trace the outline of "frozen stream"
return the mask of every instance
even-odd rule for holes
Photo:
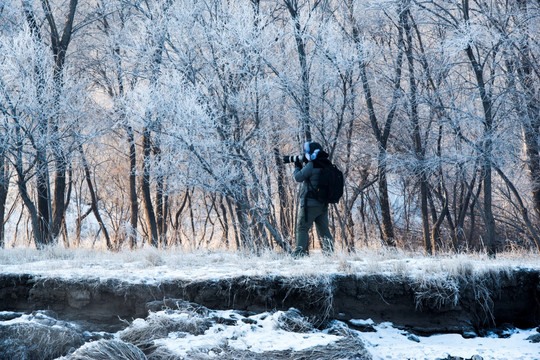
[[[331,321],[324,330],[315,329],[302,314],[296,310],[269,312],[254,314],[229,310],[214,311],[187,303],[179,303],[177,310],[169,309],[150,313],[146,319],[137,319],[127,324],[125,329],[113,333],[86,329],[84,324],[63,321],[55,318],[55,314],[49,311],[38,311],[31,314],[0,312],[0,355],[1,359],[182,359],[376,359],[447,359],[458,356],[467,359],[488,359],[529,360],[540,359],[540,344],[531,342],[540,335],[536,329],[510,329],[496,332],[487,332],[484,337],[465,338],[456,334],[433,335],[429,337],[417,336],[394,327],[389,323],[376,324],[369,320]]]

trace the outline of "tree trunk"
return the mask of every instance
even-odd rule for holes
[[[360,68],[361,66],[362,80],[364,88],[364,93],[369,112],[370,120],[374,134],[379,146],[379,156],[377,168],[378,176],[378,185],[381,214],[383,223],[382,228],[382,236],[384,243],[391,246],[395,246],[394,239],[394,234],[390,206],[388,192],[388,187],[386,173],[386,161],[385,157],[386,153],[386,142],[379,128],[376,117],[369,84],[367,77],[366,62],[361,61]]]
[[[255,250],[254,245],[255,236],[252,236],[252,227],[250,221],[250,210],[251,208],[247,191],[247,182],[244,175],[241,162],[235,161],[233,166],[235,167],[235,173],[238,174],[236,179],[232,181],[235,185],[235,187],[232,193],[235,206],[241,240],[241,244],[242,248],[247,249],[251,251]]]
[[[395,246],[395,236],[393,227],[391,210],[390,205],[388,190],[388,186],[386,172],[386,166],[379,161],[379,166],[378,187],[382,221],[382,236],[384,241],[387,246]]]
[[[164,185],[162,176],[156,176],[156,191],[155,195],[156,213],[156,223],[159,240],[160,245],[163,245],[164,235]]]
[[[448,213],[449,212],[447,199],[445,196],[444,200],[443,209],[442,209],[440,214],[436,221],[434,223],[431,233],[431,250],[432,254],[435,254],[437,250],[441,247],[440,230],[440,228],[445,217]]]
[[[235,214],[232,207],[232,202],[230,198],[229,197],[225,197],[227,204],[228,209],[231,216],[235,237],[235,241],[236,247],[239,250],[241,248],[240,237],[238,229],[238,223],[235,219]]]
[[[42,237],[43,236],[39,229],[39,218],[38,213],[28,194],[25,181],[19,177],[17,184],[18,184],[19,192],[23,201],[29,212],[33,230],[34,229],[38,229],[38,231],[34,230],[33,232],[34,236],[34,240],[37,248],[40,249],[44,247],[45,243]]]
[[[274,156],[275,164],[277,168],[277,183],[279,203],[280,208],[279,213],[281,233],[284,234],[288,234],[292,229],[289,223],[289,217],[287,216],[289,212],[289,204],[284,184],[285,179],[284,172],[284,168],[281,157],[280,152],[278,148],[274,148]]]
[[[66,210],[69,206],[69,203],[71,199],[72,190],[73,186],[73,171],[71,167],[70,167],[68,171],[68,186],[66,196],[66,201],[64,207]],[[64,216],[62,221],[61,228],[63,238],[67,248],[68,246],[69,248],[69,236],[67,228],[65,216]]]
[[[155,149],[152,143],[151,135],[151,131],[158,129],[158,136],[161,136],[160,131],[160,119],[153,119],[151,114],[147,112],[143,132],[143,161],[142,165],[143,171],[141,189],[142,187],[143,202],[150,234],[148,241],[150,245],[157,247],[160,242],[160,234],[158,230],[158,223],[156,219],[156,212],[152,203],[151,188],[151,160],[152,154]],[[163,55],[165,40],[163,34],[153,34],[147,34],[150,36],[149,43],[156,48],[151,56],[149,79],[151,85],[157,84],[159,79],[161,67],[163,60]],[[159,212],[160,220],[162,219],[162,203],[155,204]],[[162,186],[161,181],[158,181],[158,194],[161,203],[162,192],[159,187]],[[171,3],[166,3],[168,7]],[[156,38],[153,36],[159,36]],[[149,6],[148,2],[146,5]]]
[[[90,207],[85,213],[81,215],[79,210],[78,212],[78,216],[76,220],[76,228],[75,243],[75,247],[79,247],[81,240],[81,236],[82,222],[92,211],[92,207]]]
[[[522,117],[523,130],[527,162],[532,189],[532,196],[537,219],[540,219],[540,93],[538,90],[538,77],[535,78],[535,74],[532,67],[533,55],[532,57],[530,45],[526,38],[522,38],[520,45],[520,49],[518,57],[518,73],[521,85],[525,93],[524,102],[526,103],[518,105],[520,107],[519,112]],[[524,19],[528,17],[527,0],[516,0]],[[528,31],[524,29],[523,33],[526,34]],[[529,23],[524,21],[523,23]]]
[[[48,167],[46,159],[47,148],[40,144],[36,148],[36,177],[37,207],[32,202],[28,193],[26,175],[23,170],[22,147],[22,142],[17,140],[18,151],[15,168],[18,176],[17,184],[22,198],[30,213],[36,247],[41,248],[49,242],[49,229],[50,207],[49,203],[50,199],[49,186]],[[31,30],[33,35],[38,41],[42,41],[42,37],[39,25],[40,21],[37,20],[30,2],[24,1],[22,3],[26,20]],[[38,120],[37,131],[38,137],[45,138],[47,134],[47,119],[41,116]],[[39,85],[43,85],[44,81],[43,75],[38,67],[35,67],[35,74]],[[16,130],[18,139],[20,139],[21,133],[21,129],[17,126]],[[38,101],[41,102],[42,91],[38,90]],[[38,86],[39,90],[45,86]]]
[[[71,38],[78,0],[70,0],[68,12],[65,17],[64,27],[60,35],[48,0],[41,0],[41,4],[47,21],[49,25],[51,41],[51,49],[53,53],[55,62],[54,75],[56,106],[59,106],[60,94],[63,85],[63,74],[67,51]],[[58,124],[59,119],[53,119],[51,122],[51,131],[53,138],[52,149],[55,155],[55,168],[54,193],[52,201],[52,214],[50,230],[50,240],[56,239],[60,233],[66,212],[65,205],[67,159],[60,144]]]
[[[406,40],[406,54],[408,62],[409,72],[409,86],[410,108],[410,119],[412,126],[412,135],[416,160],[418,164],[417,174],[420,187],[420,197],[423,238],[424,246],[427,253],[432,253],[431,243],[429,237],[430,231],[428,205],[427,197],[428,191],[428,186],[426,170],[424,167],[425,153],[422,143],[418,113],[417,94],[417,85],[414,71],[415,71],[414,63],[412,35],[411,26],[409,22],[410,16],[410,12],[407,3],[406,8],[400,15],[400,20],[404,29]]]
[[[5,208],[9,187],[8,170],[5,155],[5,149],[1,144],[2,148],[0,148],[0,248],[4,248],[5,244],[5,229],[4,225],[5,217]]]
[[[222,226],[222,238],[225,242],[225,245],[228,250],[230,246],[229,241],[229,222],[227,214],[227,210],[225,206],[225,203],[224,196],[220,194],[219,205],[223,219],[221,222]]]
[[[160,173],[158,173],[155,178],[156,184],[155,200],[156,212],[156,221],[157,231],[159,238],[159,245],[162,246],[165,244],[165,215],[165,204],[164,200],[165,196],[165,183],[164,176]],[[155,161],[159,163],[161,159],[161,150],[159,144],[159,139],[156,138],[153,142],[152,149]],[[157,133],[162,133],[158,128]]]
[[[166,192],[163,197],[163,221],[161,237],[164,245],[167,245],[170,241],[171,240],[167,241],[168,224],[167,219],[169,217],[170,213],[169,195]]]
[[[312,141],[310,113],[310,102],[309,69],[307,61],[307,56],[300,21],[300,17],[297,0],[286,0],[284,1],[293,22],[294,30],[294,35],[297,47],[297,51],[301,74],[301,102],[300,106],[301,118],[301,127],[305,141]]]
[[[137,167],[136,148],[133,130],[131,126],[127,125],[126,128],[128,144],[129,144],[129,158],[130,162],[129,183],[130,205],[131,212],[130,216],[129,243],[130,248],[133,249],[136,247],[137,241],[137,235],[138,217],[139,207],[137,193],[136,177]]]
[[[42,239],[43,234],[40,230],[40,221],[38,211],[36,207],[30,198],[27,187],[27,182],[24,175],[22,161],[22,154],[18,154],[17,163],[15,167],[17,174],[17,184],[20,195],[24,204],[27,208],[29,212],[30,218],[32,225],[35,244],[38,249],[43,248],[46,244],[43,238]]]
[[[491,166],[492,158],[492,139],[491,139],[493,128],[492,105],[491,97],[486,89],[483,71],[483,66],[476,58],[470,45],[465,50],[475,76],[482,103],[484,115],[484,134],[485,138],[483,142],[481,158],[483,159],[482,167],[483,197],[483,209],[485,220],[485,230],[487,251],[490,256],[494,256],[496,251],[496,230],[495,221],[492,208],[492,171]],[[463,10],[464,20],[469,22],[469,0],[463,0]]]
[[[67,163],[63,156],[58,156],[55,167],[55,183],[52,206],[53,211],[52,218],[52,231],[51,238],[55,239],[59,236],[64,219],[65,215],[65,206],[66,198],[65,200],[66,188],[66,169]]]
[[[39,236],[35,237],[35,239],[39,239],[40,244],[35,244],[39,247],[42,247],[50,243],[50,192],[48,170],[48,166],[45,158],[46,156],[44,150],[38,150],[36,162],[37,164],[36,184],[37,192],[37,206],[38,226],[34,228],[34,232],[39,232]]]
[[[254,249],[250,234],[250,229],[248,217],[248,212],[240,202],[235,201],[236,214],[239,226],[240,245],[242,249],[254,250]]]
[[[82,145],[79,145],[79,151],[81,158],[84,170],[85,178],[87,183],[91,198],[91,208],[97,221],[104,235],[106,241],[106,245],[107,249],[111,250],[113,248],[110,239],[108,232],[99,212],[98,202],[98,198],[96,194],[92,183],[90,171],[86,158],[83,151]]]
[[[540,251],[540,239],[538,235],[536,230],[532,224],[528,216],[528,212],[517,190],[514,185],[510,180],[503,172],[501,169],[494,165],[495,170],[507,185],[516,199],[518,203],[517,207],[521,214],[531,237],[533,240],[537,250]]]
[[[389,246],[396,246],[395,242],[390,205],[386,172],[386,153],[392,125],[395,115],[397,106],[397,102],[400,96],[401,90],[400,86],[401,82],[404,43],[402,26],[399,27],[398,36],[399,49],[396,58],[395,76],[393,82],[393,92],[389,110],[383,128],[379,126],[367,72],[367,67],[360,37],[360,32],[353,14],[352,3],[350,3],[350,20],[353,27],[353,39],[357,47],[360,57],[359,65],[360,69],[360,76],[362,84],[371,127],[379,148],[378,167],[377,171],[379,182],[378,187],[382,221],[382,235],[384,243]]]
[[[147,219],[147,223],[150,231],[149,244],[157,248],[159,239],[155,214],[151,198],[150,181],[150,160],[152,149],[150,135],[150,130],[146,125],[143,130],[143,171],[141,189],[142,187],[143,201]]]
[[[483,202],[484,209],[486,232],[486,244],[488,253],[490,256],[494,256],[496,252],[496,232],[495,221],[492,210],[492,171],[491,166],[487,164],[483,166],[483,172],[484,194],[483,192],[484,200],[484,204]]]
[[[540,119],[537,115],[536,119],[530,117],[532,114],[528,118],[523,120],[523,134],[526,153],[527,157],[526,161],[529,172],[529,177],[531,185],[532,198],[537,219],[540,219],[540,142]],[[536,111],[540,114],[540,109]],[[528,113],[532,113],[530,110]]]
[[[482,156],[482,172],[483,194],[483,209],[485,221],[485,240],[488,253],[491,256],[495,255],[496,237],[496,230],[495,221],[492,208],[492,170],[491,166],[492,158],[492,142],[491,138],[493,120],[491,110],[491,99],[486,90],[483,75],[483,67],[476,61],[471,48],[468,47],[467,52],[476,77],[478,87],[482,101],[484,113],[484,134],[486,138],[483,144],[481,158]]]

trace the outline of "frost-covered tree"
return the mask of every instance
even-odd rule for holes
[[[0,47],[5,55],[0,68],[0,88],[3,123],[5,153],[14,169],[17,177],[17,185],[19,193],[30,214],[34,231],[34,239],[37,247],[48,243],[48,231],[50,224],[50,217],[44,218],[33,200],[29,183],[34,177],[48,179],[47,165],[49,160],[45,150],[50,142],[50,137],[46,136],[43,128],[50,114],[54,113],[53,96],[54,83],[49,50],[38,41],[29,28],[23,26],[19,31],[15,32],[9,37],[2,37]],[[47,186],[43,199],[39,195],[43,193],[38,191],[38,204],[42,201],[47,209],[46,215],[50,207],[50,199]],[[37,188],[44,184],[37,182]]]
[[[87,100],[86,81],[79,71],[66,61],[67,50],[73,30],[73,20],[76,2],[69,3],[68,16],[61,32],[56,28],[55,15],[64,8],[57,8],[47,1],[39,3],[41,9],[37,10],[34,3],[27,1],[18,4],[13,4],[11,15],[17,20],[11,28],[9,33],[3,33],[2,40],[4,59],[0,73],[2,81],[2,103],[9,142],[9,161],[15,171],[19,193],[32,218],[32,230],[35,242],[38,247],[51,243],[65,225],[65,210],[69,200],[69,186],[67,178],[71,156],[76,150],[84,133],[83,124],[91,112],[92,106]],[[49,179],[54,173],[54,187]],[[44,21],[38,21],[42,15]],[[51,163],[54,170],[51,175]],[[31,182],[35,180],[35,188]],[[35,198],[33,194],[34,188],[36,192]]]
[[[475,248],[496,252],[507,239],[524,244],[538,243],[539,210],[538,88],[538,5],[535,1],[500,2],[387,0],[383,1],[335,0],[229,1],[219,0],[175,1],[105,0],[83,3],[73,0],[27,0],[0,4],[2,61],[0,65],[0,101],[3,131],[0,158],[0,216],[7,205],[22,218],[29,217],[35,242],[40,246],[63,234],[66,241],[72,232],[78,240],[94,214],[96,230],[110,248],[120,247],[126,239],[133,248],[145,241],[153,246],[227,246],[258,251],[270,247],[288,250],[294,227],[297,185],[291,180],[292,168],[280,162],[283,154],[299,154],[304,140],[320,141],[347,176],[344,200],[330,211],[334,235],[343,248],[354,250],[362,236],[365,243],[424,248],[427,252]]]
[[[38,198],[38,210],[41,223],[41,231],[47,244],[58,236],[65,216],[66,175],[68,164],[68,157],[67,150],[61,142],[61,123],[63,119],[54,116],[50,118],[44,118],[39,126],[42,132],[42,136],[46,136],[48,131],[52,133],[51,151],[54,157],[54,166],[55,172],[54,187],[51,191],[49,182],[47,165],[44,160],[49,149],[45,147],[39,149],[37,178]],[[48,35],[53,61],[52,66],[54,85],[55,104],[60,105],[62,90],[64,83],[64,70],[68,48],[71,42],[75,24],[75,16],[79,0],[71,0],[66,5],[46,0],[39,1],[43,12],[36,12],[31,1],[23,0],[22,5],[25,17],[32,34],[41,42]],[[64,21],[61,28],[57,21],[57,17],[62,17]],[[47,204],[52,196],[52,208]],[[41,23],[47,23],[45,27],[41,27]],[[50,216],[50,224],[46,224]]]
[[[204,129],[212,134],[197,138],[183,137],[184,144],[203,171],[206,179],[213,189],[232,201],[234,209],[230,216],[236,218],[238,235],[237,244],[253,249],[269,245],[268,233],[280,247],[286,247],[277,229],[275,220],[270,215],[272,211],[272,194],[265,190],[270,174],[266,173],[267,166],[273,162],[271,138],[267,136],[273,132],[268,115],[271,90],[264,73],[265,67],[261,57],[269,50],[265,46],[272,41],[268,30],[264,31],[256,4],[249,2],[230,4],[214,1],[210,7],[201,6],[192,23],[188,22],[175,27],[180,33],[171,32],[171,43],[173,60],[186,82],[195,89],[200,105],[211,119],[211,127]],[[192,35],[200,35],[201,42],[186,44],[183,35],[188,25]],[[198,66],[194,71],[192,61],[186,61],[193,54],[197,54]],[[215,151],[211,157],[206,156],[208,150]],[[177,17],[181,22],[185,17]]]

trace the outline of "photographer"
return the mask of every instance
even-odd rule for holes
[[[331,254],[334,250],[334,240],[329,230],[328,211],[328,203],[323,203],[317,200],[314,191],[318,187],[320,174],[324,167],[331,165],[328,154],[324,151],[319,143],[315,142],[306,142],[304,145],[304,156],[289,157],[289,161],[293,159],[295,166],[294,177],[297,182],[303,182],[301,194],[301,200],[300,207],[296,229],[296,246],[294,256],[303,256],[308,255],[308,248],[309,242],[308,233],[314,221],[316,226],[322,249],[325,254]],[[307,161],[307,163],[303,168],[302,160]]]

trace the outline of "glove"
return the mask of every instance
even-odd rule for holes
[[[297,158],[294,163],[295,167],[301,169],[302,169],[303,166],[301,160]]]

